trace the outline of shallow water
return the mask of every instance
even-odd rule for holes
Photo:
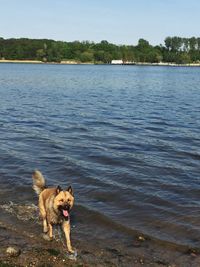
[[[31,188],[31,172],[36,168],[40,169],[46,176],[49,185],[58,184],[65,186],[72,184],[76,197],[76,203],[84,209],[84,216],[89,216],[97,224],[119,225],[125,231],[137,230],[145,234],[164,240],[184,245],[200,246],[200,183],[199,179],[200,141],[199,135],[200,125],[200,68],[148,67],[126,66],[86,66],[7,64],[0,64],[0,182],[0,199],[1,205],[10,201],[21,203],[31,203],[36,200]]]

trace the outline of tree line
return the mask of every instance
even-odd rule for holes
[[[152,63],[165,62],[181,64],[192,63],[200,63],[200,38],[183,38],[174,36],[176,37],[167,37],[164,41],[164,45],[160,45],[152,46],[146,39],[139,39],[138,44],[136,45],[118,45],[107,42],[109,41],[104,40],[98,43],[87,41],[81,41],[67,42],[44,39],[35,39],[21,38],[17,39],[13,38],[9,39],[0,38],[0,59],[17,60],[39,60],[45,62],[55,62],[68,61],[100,63],[110,64],[112,60],[116,60],[120,59],[124,62],[147,62]]]

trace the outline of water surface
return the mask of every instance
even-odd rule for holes
[[[200,246],[200,182],[199,178],[200,168],[200,136],[200,68],[172,67],[105,66],[60,65],[0,64],[0,202],[4,203],[11,200],[16,202],[33,203],[33,193],[31,187],[31,173],[36,168],[40,169],[45,175],[49,184],[67,186],[71,183],[74,188],[77,204],[85,209],[85,217],[92,213],[95,223],[117,224],[125,231],[138,230],[145,234],[164,240],[180,244],[196,246]]]

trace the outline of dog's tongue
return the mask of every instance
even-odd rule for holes
[[[67,210],[63,210],[63,213],[64,217],[68,217],[69,215],[68,211]]]

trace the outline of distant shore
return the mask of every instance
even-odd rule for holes
[[[180,64],[172,63],[168,62],[170,63],[166,62],[154,63],[142,62],[136,62],[138,63],[131,64],[127,63],[127,64],[126,63],[122,65],[131,65],[144,66],[167,66],[182,67],[200,67],[200,63],[196,63]]]
[[[152,63],[148,62],[135,62],[131,63],[115,64],[96,63],[90,62],[81,62],[77,61],[69,60],[58,62],[45,62],[37,60],[0,60],[0,63],[16,63],[21,64],[19,63],[26,64],[49,64],[68,65],[125,65],[134,66],[132,65],[139,66],[163,66],[182,67],[200,67],[200,63],[196,63],[180,64],[173,63],[167,62]]]

